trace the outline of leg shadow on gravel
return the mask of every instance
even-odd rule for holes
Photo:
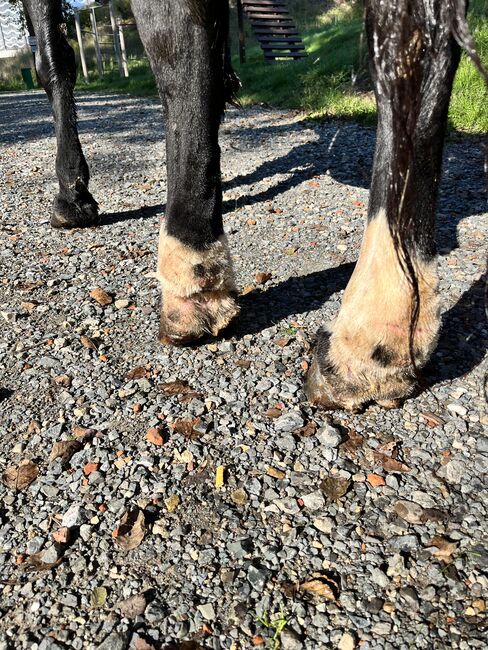
[[[165,204],[157,204],[152,206],[142,206],[142,207],[121,212],[105,213],[100,216],[100,226],[108,226],[120,222],[124,222],[130,220],[135,220],[154,217],[159,214],[164,214],[165,208]]]
[[[345,288],[356,263],[345,263],[340,266],[308,274],[304,276],[292,277],[263,291],[255,291],[240,298],[241,310],[241,315],[229,333],[239,338],[247,334],[257,333],[293,315],[312,311],[321,307],[331,295]]]
[[[462,295],[458,301],[443,317],[443,325],[438,346],[425,371],[426,377],[430,384],[435,384],[442,381],[455,379],[473,370],[483,359],[488,348],[488,336],[485,311],[486,273],[477,281]]]

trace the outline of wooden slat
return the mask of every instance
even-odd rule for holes
[[[297,59],[307,56],[303,44],[292,19],[289,14],[285,0],[242,0],[242,7],[251,24],[253,30],[263,51],[266,62],[272,62],[277,58]]]

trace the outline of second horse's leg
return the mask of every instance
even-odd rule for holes
[[[216,335],[239,312],[235,300],[232,267],[222,221],[222,194],[220,172],[219,125],[229,93],[228,87],[229,77],[225,53],[228,27],[228,0],[133,0],[132,4],[139,31],[154,73],[162,102],[166,126],[167,172],[167,201],[166,214],[160,230],[158,261],[158,276],[162,290],[163,305],[161,314],[160,339],[164,342],[185,343],[209,334]]]
[[[88,190],[89,170],[81,148],[77,130],[75,101],[73,95],[73,90],[76,78],[76,69],[74,53],[66,38],[61,7],[61,0],[23,0],[30,30],[33,29],[38,41],[38,54],[36,58],[36,71],[39,80],[49,98],[54,118],[57,146],[56,168],[59,184],[59,192],[54,201],[51,223],[53,227],[66,228],[90,226],[98,223],[98,205]]]
[[[355,409],[373,400],[386,407],[394,406],[414,392],[417,370],[426,363],[436,343],[440,325],[434,234],[436,202],[439,185],[444,134],[452,82],[459,59],[459,49],[451,32],[451,4],[436,0],[430,4],[419,0],[367,0],[366,5],[366,26],[372,73],[378,109],[378,126],[367,222],[359,259],[352,277],[345,291],[340,312],[329,334],[321,337],[308,379],[307,392],[311,401],[329,408]]]

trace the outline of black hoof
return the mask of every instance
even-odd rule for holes
[[[70,202],[60,197],[55,197],[51,219],[51,225],[55,228],[80,228],[94,226],[99,224],[100,220],[98,209],[98,205],[91,195],[88,195]]]

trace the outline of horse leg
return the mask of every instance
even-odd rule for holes
[[[65,228],[90,226],[98,223],[98,205],[88,190],[89,172],[79,140],[76,121],[76,111],[73,90],[76,79],[76,69],[74,53],[67,40],[61,9],[61,0],[23,0],[24,8],[30,30],[37,36],[38,46],[38,54],[36,58],[36,70],[37,76],[47,95],[53,112],[57,145],[56,170],[59,183],[59,192],[54,201],[51,223],[52,227]]]
[[[162,103],[166,127],[167,173],[167,206],[160,232],[157,270],[163,296],[160,330],[161,342],[182,343],[197,339],[206,334],[216,335],[239,312],[235,300],[232,266],[222,221],[222,197],[218,132],[226,101],[230,98],[229,86],[233,79],[227,63],[226,50],[228,27],[228,0],[133,0],[132,5],[138,28],[155,76]]]
[[[386,407],[396,406],[414,391],[419,369],[426,363],[437,341],[440,324],[434,233],[436,203],[440,178],[443,143],[453,77],[459,61],[459,49],[451,32],[450,4],[439,0],[429,3],[418,0],[367,0],[365,10],[366,27],[371,68],[378,110],[377,138],[367,221],[358,262],[344,294],[340,312],[329,333],[321,336],[307,381],[307,393],[311,401],[329,408],[345,408],[354,410],[373,400]]]

